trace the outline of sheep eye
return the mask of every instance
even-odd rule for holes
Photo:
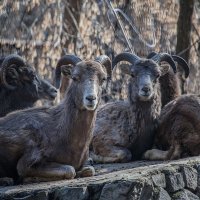
[[[131,73],[131,77],[134,78],[135,76],[135,74],[133,73]]]
[[[79,78],[76,76],[74,76],[70,77],[74,80],[72,81],[79,81]]]
[[[108,78],[104,77],[100,79],[100,85],[104,85],[107,79]]]
[[[103,79],[102,77],[102,82],[105,82],[106,81],[106,77],[104,77]]]

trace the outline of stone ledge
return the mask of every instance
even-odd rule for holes
[[[90,200],[88,199],[96,200],[123,199],[167,199],[174,198],[178,199],[179,196],[191,199],[199,199],[198,194],[200,194],[199,187],[200,189],[200,157],[193,157],[190,158],[167,162],[151,162],[143,161],[121,164],[111,164],[95,165],[97,175],[93,177],[49,182],[36,183],[14,186],[0,187],[0,199],[6,199],[27,200],[36,199],[45,200],[50,199],[54,200],[65,199],[63,200],[72,199],[81,199]]]

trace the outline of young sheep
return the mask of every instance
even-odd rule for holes
[[[16,55],[10,55],[1,60],[0,75],[1,82],[0,85],[0,117],[4,116],[10,112],[21,109],[26,109],[24,108],[32,107],[37,100],[41,99],[54,100],[57,95],[57,89],[47,81],[39,77],[34,68],[26,64],[24,60],[20,56]]]
[[[116,55],[112,65],[114,66],[121,61],[126,61],[132,64],[125,69],[124,67],[124,72],[128,73],[131,77],[129,84],[129,97],[128,101],[119,101],[106,104],[98,110],[97,118],[94,131],[94,136],[92,142],[92,147],[91,156],[95,162],[100,162],[104,163],[113,162],[127,162],[131,160],[139,159],[144,152],[152,147],[154,136],[154,131],[157,117],[159,116],[161,107],[160,96],[159,78],[168,72],[169,66],[167,65],[160,67],[156,62],[151,59],[142,59],[135,55],[127,52]],[[176,66],[170,55],[166,54],[162,54],[157,62],[166,61],[171,65],[174,71],[176,71]]]
[[[185,73],[185,76],[181,76],[181,74],[176,73],[176,74],[171,70],[159,79],[161,88],[161,92],[162,96],[161,97],[162,107],[163,107],[168,103],[181,95],[181,87],[182,89],[181,83],[182,83],[188,78],[190,70],[189,71],[189,67],[186,61],[182,58],[176,55],[171,55],[174,61],[178,63],[178,67],[179,65]],[[155,52],[151,52],[147,57],[148,59],[152,58],[155,60],[157,56],[157,53]],[[182,80],[180,83],[180,79]]]
[[[63,73],[72,79],[71,83],[68,87],[65,98],[59,105],[52,107],[33,108],[14,112],[9,114],[0,120],[0,177],[14,177],[15,179],[19,176],[22,177],[35,177],[55,179],[69,179],[75,176],[75,171],[81,170],[81,175],[83,176],[95,174],[93,167],[83,167],[84,164],[88,157],[89,151],[89,144],[91,139],[96,116],[96,111],[101,95],[101,91],[105,81],[111,70],[111,63],[108,57],[103,56],[104,59],[98,59],[95,61],[83,61],[79,58],[73,55],[65,55],[64,58],[65,61],[62,66],[59,66]]]
[[[59,66],[63,65],[64,61],[65,63],[64,57],[60,59],[57,64],[56,67],[55,75],[54,84],[57,89],[59,88],[60,93],[61,97],[61,99],[63,99],[65,94],[65,92],[67,88],[71,82],[71,79],[68,77],[63,75],[62,78],[61,75],[60,70],[61,72],[61,70]],[[107,92],[109,88],[111,81],[111,77],[108,77],[107,81],[106,82],[106,87],[103,88],[101,98],[104,101],[102,102],[107,102],[109,98],[107,94]],[[104,57],[104,56],[99,56],[101,57],[95,58],[100,60],[105,58]],[[60,83],[61,77],[62,79],[62,82]],[[107,60],[106,62],[110,62],[110,59],[109,61]],[[111,74],[111,72],[108,73]]]
[[[200,119],[199,115],[200,111],[200,95],[183,95],[172,101],[164,107],[159,118],[158,129],[155,136],[155,145],[158,149],[147,150],[144,155],[144,159],[155,160],[168,160],[177,159],[181,157],[188,156],[196,156],[200,155],[200,125],[199,127]]]

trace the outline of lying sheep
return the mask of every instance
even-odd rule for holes
[[[200,109],[200,95],[183,95],[172,101],[164,107],[159,118],[158,129],[155,138],[155,145],[158,149],[149,150],[144,154],[144,158],[150,160],[171,160],[176,159],[187,156],[198,156],[200,153],[199,145],[200,147],[200,126],[199,128],[200,119],[199,115]]]
[[[1,60],[0,75],[1,82],[0,85],[0,117],[4,116],[10,112],[21,109],[24,109],[29,107],[33,107],[37,100],[41,99],[54,100],[57,95],[57,89],[47,81],[39,77],[34,68],[25,63],[25,62],[20,56],[16,55],[10,55]]]
[[[96,112],[100,99],[103,86],[111,71],[111,62],[107,56],[103,56],[103,59],[84,61],[73,55],[64,55],[64,64],[59,66],[60,72],[72,79],[71,83],[68,87],[65,98],[59,105],[52,107],[31,108],[11,113],[0,119],[0,177],[12,177],[18,180],[18,176],[22,178],[27,177],[34,177],[45,178],[54,180],[59,179],[68,179],[76,177],[76,171],[80,171],[79,175],[86,176],[94,174],[94,168],[84,166],[84,163],[87,161],[89,152],[89,144],[91,140],[96,116]],[[10,64],[6,62],[5,67]]]
[[[119,61],[126,61],[132,64],[122,68],[122,72],[129,74],[131,77],[128,88],[129,97],[128,101],[119,101],[106,104],[98,110],[97,118],[94,131],[94,136],[92,142],[92,147],[91,156],[94,161],[103,163],[114,162],[127,162],[131,160],[139,159],[144,152],[152,147],[154,136],[154,131],[157,117],[159,116],[161,107],[161,100],[159,78],[164,75],[169,71],[169,66],[164,64],[161,68],[153,59],[143,59],[131,53],[125,52],[116,56],[113,62],[114,67]],[[176,70],[176,66],[170,55],[166,54],[161,54],[157,62],[165,61],[170,64],[175,72]]]
[[[159,79],[161,88],[161,92],[162,96],[161,98],[162,106],[163,107],[168,103],[181,95],[181,84],[183,82],[188,78],[190,71],[189,67],[186,61],[182,58],[176,55],[172,55],[173,60],[178,63],[178,67],[179,65],[183,70],[185,72],[184,76],[180,76],[180,74],[176,73],[176,74],[171,70]],[[157,54],[158,53],[152,52],[147,56],[148,59],[153,58],[155,61]],[[180,79],[182,79],[182,80],[180,83]]]

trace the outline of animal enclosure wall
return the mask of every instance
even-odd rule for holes
[[[35,66],[42,76],[53,80],[53,69],[55,68],[57,60],[65,53],[74,53],[83,58],[92,58],[105,53],[111,57],[122,51],[127,50],[127,45],[118,26],[116,25],[116,21],[108,10],[107,5],[104,0],[88,1],[90,0],[46,0],[42,1],[36,0],[4,0],[0,2],[0,50],[2,56],[12,53],[18,53],[24,57],[27,61]],[[123,12],[127,14],[131,21],[138,31],[140,36],[130,29],[130,26],[125,26],[128,38],[136,53],[141,56],[146,56],[150,51],[175,52],[176,48],[177,34],[177,22],[179,14],[179,1],[175,0],[146,0],[142,1],[138,0],[120,0],[118,1],[112,1],[114,7],[120,8]],[[192,21],[191,44],[196,43],[187,49],[190,51],[190,58],[191,74],[186,85],[186,91],[200,93],[199,66],[199,20],[200,14],[198,1],[196,0],[195,3]],[[122,99],[127,97],[126,87],[128,76],[121,74],[119,70],[114,78],[112,94],[113,98]],[[150,49],[149,45],[155,46]],[[110,21],[114,27],[111,26]]]

